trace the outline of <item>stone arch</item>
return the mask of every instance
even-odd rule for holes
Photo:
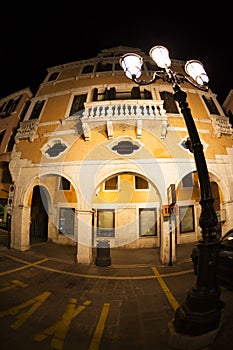
[[[93,245],[95,245],[95,240],[98,235],[98,217],[99,213],[104,211],[108,212],[112,210],[115,225],[110,234],[111,245],[115,247],[123,246],[138,247],[143,247],[143,245],[148,245],[148,247],[153,247],[158,246],[160,242],[161,226],[161,196],[156,186],[145,175],[138,172],[121,170],[119,171],[111,172],[111,174],[106,174],[106,177],[101,179],[101,182],[98,182],[93,202],[94,215],[96,215],[96,221],[92,221],[93,229]],[[142,215],[147,214],[142,211],[151,211],[151,220],[155,219],[154,227],[152,231],[149,230],[145,235],[142,231]],[[105,182],[114,177],[119,177],[119,188],[112,190],[108,193],[104,187]],[[143,179],[149,184],[148,188],[144,188],[136,190],[135,185],[135,176]]]

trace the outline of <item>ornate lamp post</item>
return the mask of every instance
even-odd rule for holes
[[[217,217],[213,204],[213,200],[211,191],[208,171],[202,145],[188,104],[186,100],[187,94],[180,88],[180,84],[187,82],[199,89],[204,91],[208,91],[208,77],[201,62],[194,60],[186,61],[185,68],[186,75],[172,71],[170,67],[171,63],[168,50],[162,46],[155,46],[150,50],[149,54],[152,59],[157,65],[161,69],[154,72],[152,79],[150,81],[138,80],[141,75],[141,71],[143,60],[140,56],[134,53],[127,53],[120,58],[120,64],[124,71],[125,75],[139,85],[146,85],[151,84],[160,79],[168,83],[172,84],[175,100],[179,103],[187,128],[199,178],[201,199],[200,197],[201,213],[199,222],[202,232],[202,238],[197,245],[199,258],[196,285],[189,290],[187,294],[186,302],[177,309],[173,320],[172,320],[175,332],[179,334],[202,337],[204,346],[212,341],[207,339],[206,334],[216,333],[220,324],[224,304],[220,300],[221,289],[218,287],[216,275],[217,263],[217,254],[219,246],[219,240],[216,233]]]

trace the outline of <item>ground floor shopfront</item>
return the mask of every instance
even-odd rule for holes
[[[22,251],[30,249],[33,240],[51,240],[59,244],[69,244],[77,246],[77,261],[81,263],[89,263],[93,261],[93,250],[101,240],[108,241],[111,248],[147,248],[160,247],[160,262],[167,263],[172,255],[172,260],[176,261],[176,246],[182,244],[196,242],[201,238],[200,226],[198,222],[201,208],[199,203],[200,197],[198,180],[195,165],[188,162],[179,168],[175,162],[158,163],[152,160],[134,163],[123,160],[119,160],[105,164],[101,164],[97,162],[87,163],[81,167],[76,163],[64,165],[60,167],[48,165],[39,168],[33,167],[26,167],[21,170],[21,177],[16,178],[13,204],[9,211],[11,218],[11,247]],[[220,236],[232,227],[231,215],[232,207],[227,180],[216,173],[217,166],[213,165],[213,171],[209,173],[216,211],[218,215],[219,221],[217,227]],[[167,211],[168,199],[168,189],[174,184],[176,199],[173,215],[169,216]]]

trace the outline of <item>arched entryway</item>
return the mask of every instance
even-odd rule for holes
[[[47,201],[45,189],[41,186],[38,185],[34,187],[33,192],[31,206],[31,211],[30,234],[30,244],[34,242],[43,241],[47,241],[48,237],[48,203]]]

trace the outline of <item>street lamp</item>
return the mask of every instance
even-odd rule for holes
[[[171,83],[174,91],[174,99],[178,102],[186,124],[190,140],[199,179],[201,199],[200,197],[201,212],[199,222],[202,233],[202,239],[197,243],[198,251],[198,267],[196,285],[188,291],[185,304],[181,305],[175,312],[173,323],[174,328],[177,333],[186,335],[197,336],[213,333],[219,328],[224,305],[220,298],[221,290],[217,283],[216,270],[217,272],[217,255],[219,247],[219,239],[216,232],[217,216],[213,205],[214,201],[212,196],[208,171],[202,145],[188,104],[186,100],[187,94],[180,88],[180,84],[187,82],[199,89],[204,91],[208,91],[208,87],[209,79],[201,62],[197,60],[193,60],[187,61],[184,67],[186,74],[174,72],[171,68],[171,63],[168,50],[163,46],[154,46],[149,53],[150,57],[157,65],[161,69],[155,71],[151,80],[139,80],[142,70],[143,60],[138,54],[132,53],[127,53],[120,58],[120,64],[124,71],[125,75],[139,85],[146,85],[151,84],[160,79],[167,83]]]

